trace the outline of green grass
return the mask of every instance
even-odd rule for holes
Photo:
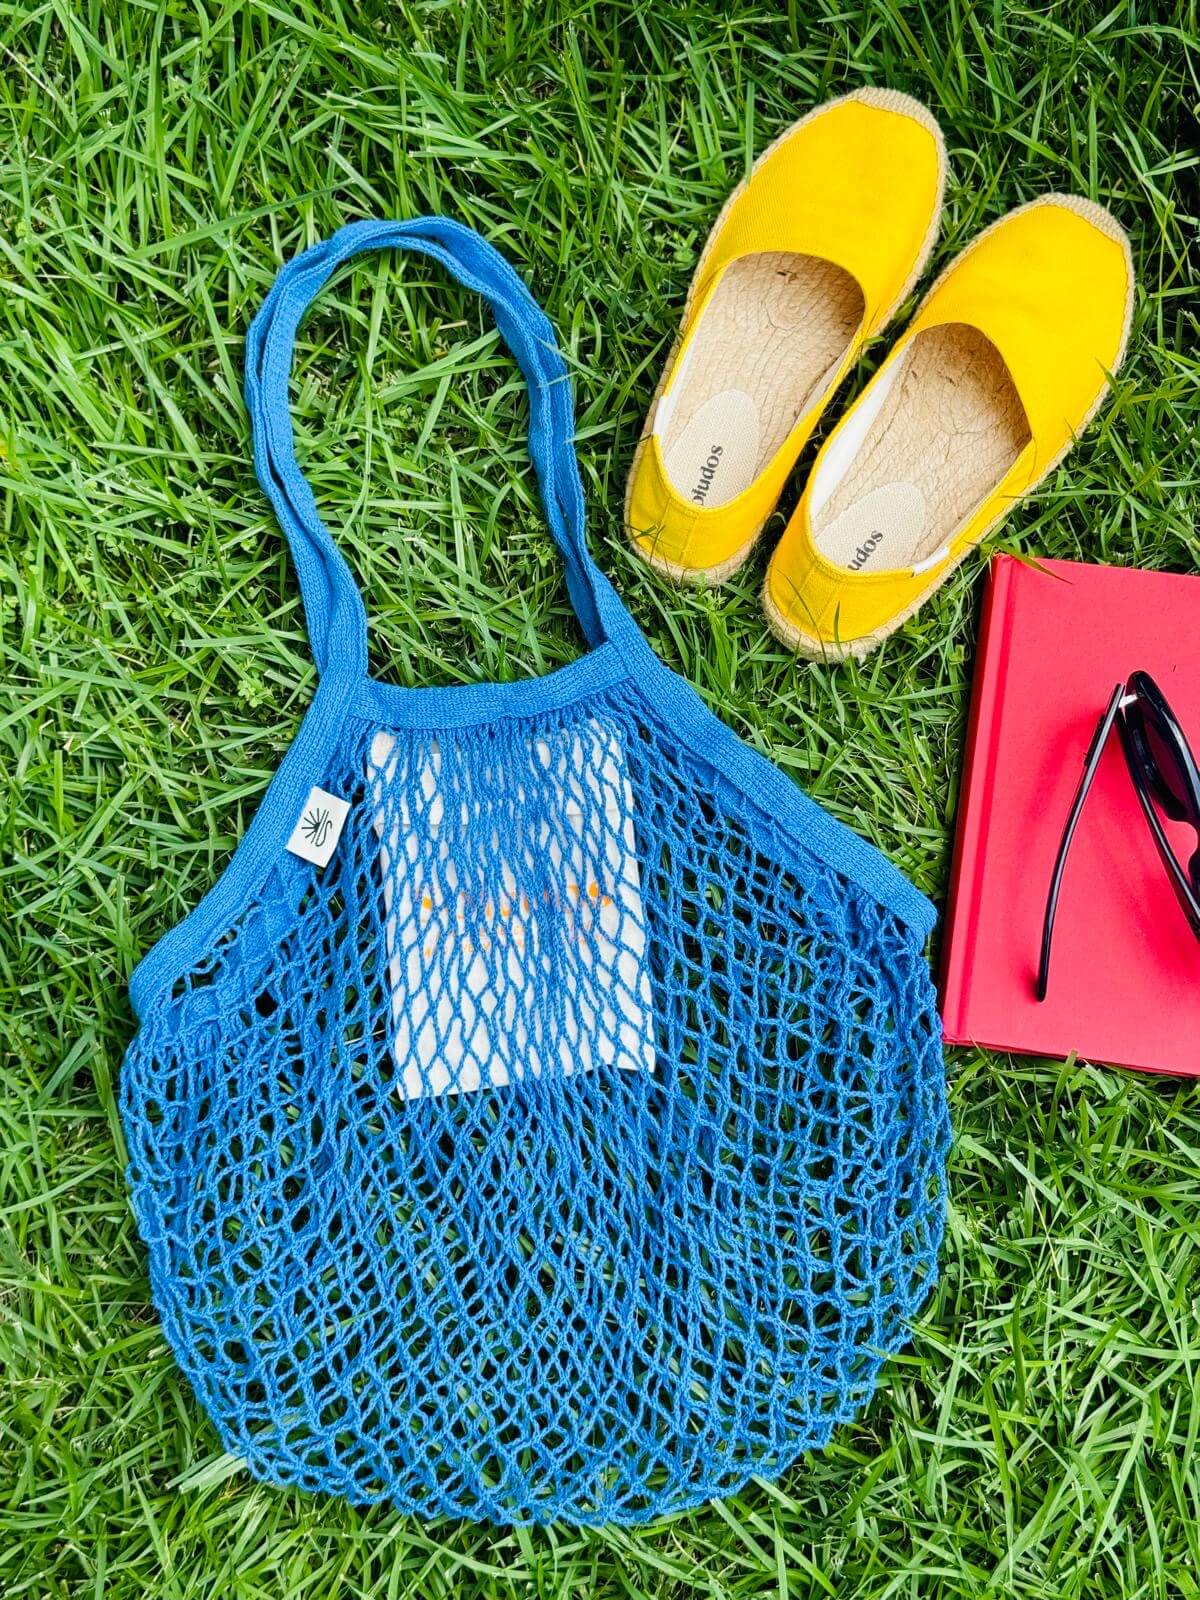
[[[624,476],[707,227],[755,152],[805,109],[863,81],[920,95],[944,123],[953,167],[936,267],[1003,210],[1046,189],[1074,189],[1112,206],[1131,233],[1141,281],[1129,358],[1112,402],[1075,453],[1002,533],[1012,550],[1190,570],[1197,565],[1197,13],[1194,3],[1057,4],[658,0],[643,4],[172,0],[0,0],[0,770],[5,791],[0,989],[0,1593],[15,1597],[573,1597],[1197,1596],[1200,1583],[1200,1090],[1105,1070],[953,1053],[952,1216],[939,1291],[863,1420],[779,1482],[644,1530],[519,1531],[417,1521],[258,1487],[227,1457],[167,1354],[127,1202],[114,1087],[132,1024],[125,984],[136,958],[195,902],[225,864],[314,686],[293,577],[250,466],[240,387],[242,337],[282,258],[354,217],[446,209],[483,230],[513,258],[558,325],[576,373],[580,444],[595,549],[656,645],[732,725],[940,897],[955,806],[981,560],[971,561],[898,637],[862,665],[800,665],[766,634],[757,606],[761,553],[724,592],[678,592],[632,560],[619,532]],[[426,269],[373,259],[342,275],[303,330],[295,391],[301,456],[373,602],[375,665],[406,684],[525,675],[566,662],[581,648],[526,468],[515,374],[476,304]]]

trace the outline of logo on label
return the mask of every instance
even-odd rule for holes
[[[349,801],[315,786],[310,791],[286,847],[293,854],[318,866],[326,866],[338,843],[350,806]]]
[[[883,534],[879,531],[873,531],[862,544],[858,546],[853,557],[848,564],[849,570],[856,571],[860,570],[874,550],[883,541]]]
[[[693,502],[703,505],[712,483],[723,452],[723,446],[714,443],[710,448],[709,456],[700,471],[699,479],[693,488],[690,497]]]
[[[316,806],[305,813],[302,822],[303,837],[319,851],[325,844],[332,825],[332,818],[328,809]]]

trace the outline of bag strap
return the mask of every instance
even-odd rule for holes
[[[526,378],[530,401],[528,444],[550,528],[565,561],[568,593],[587,641],[593,648],[634,625],[587,549],[583,495],[574,446],[574,412],[567,369],[550,322],[507,261],[474,231],[446,217],[423,217],[408,221],[370,220],[351,224],[284,264],[248,332],[244,394],[251,420],[256,472],[288,540],[300,581],[308,632],[318,670],[359,678],[367,669],[366,611],[349,567],[318,514],[313,493],[295,458],[288,392],[294,339],[303,315],[335,270],[354,255],[376,248],[404,248],[441,262],[450,275],[488,301],[500,332]]]

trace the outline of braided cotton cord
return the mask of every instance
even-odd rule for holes
[[[438,218],[354,225],[285,266],[250,332],[246,381],[259,475],[294,552],[322,686],[232,865],[199,908],[145,959],[132,985],[141,1020],[121,1083],[133,1200],[167,1337],[229,1448],[265,1479],[413,1509],[511,1521],[647,1519],[780,1469],[862,1407],[933,1281],[943,1219],[947,1123],[939,1035],[923,948],[930,908],[890,867],[735,740],[651,654],[586,549],[568,381],[548,323],[503,259],[468,229]],[[286,401],[292,342],[305,306],[342,260],[375,244],[421,250],[487,297],[530,385],[530,451],[590,653],[536,683],[401,691],[366,677],[365,609],[295,461]],[[333,859],[319,868],[283,848],[314,783],[351,806]]]
[[[295,459],[288,402],[288,382],[295,332],[308,305],[339,266],[360,252],[389,246],[417,252],[437,261],[486,300],[530,387],[529,446],[552,533],[566,562],[569,591],[589,643],[600,644],[607,623],[624,614],[588,553],[584,536],[583,495],[572,441],[573,425],[567,370],[549,321],[506,261],[469,229],[447,218],[425,218],[403,223],[365,221],[351,225],[292,261],[280,272],[248,334],[245,386],[260,479],[292,548],[303,593],[310,636],[319,669],[325,670],[334,655],[352,676],[365,672],[365,611],[347,565],[319,517],[312,492]]]

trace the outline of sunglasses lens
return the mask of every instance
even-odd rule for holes
[[[1192,766],[1182,734],[1161,692],[1147,673],[1135,673],[1130,685],[1137,693],[1136,702],[1128,708],[1129,727],[1146,778],[1158,803],[1169,818],[1200,826],[1200,802],[1191,773]]]
[[[1153,766],[1152,778],[1168,813],[1175,820],[1194,820],[1193,802],[1182,758],[1175,740],[1168,731],[1161,727],[1152,711],[1143,721],[1143,735],[1147,751]]]

